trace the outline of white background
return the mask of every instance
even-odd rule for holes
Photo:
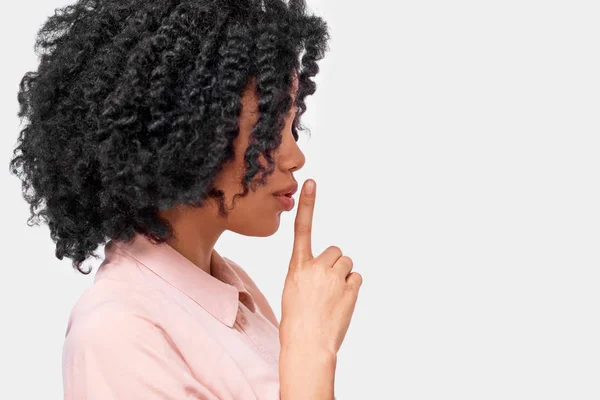
[[[322,61],[316,96],[309,99],[305,121],[313,135],[300,140],[308,162],[296,176],[300,183],[310,176],[318,182],[313,249],[316,254],[334,244],[354,259],[356,269],[364,278],[353,320],[339,355],[336,377],[336,395],[339,400],[386,399],[599,399],[600,393],[600,42],[599,7],[597,1],[492,1],[347,2],[310,0],[309,7],[328,21],[332,35],[328,57]],[[8,161],[19,131],[16,94],[22,74],[37,67],[32,41],[41,22],[66,2],[23,0],[5,4],[2,15],[1,116],[3,210],[1,302],[2,399],[59,399],[62,395],[61,360],[62,344],[70,309],[94,277],[76,274],[68,260],[57,261],[47,227],[27,228],[28,206],[20,196],[20,180],[8,174]],[[262,289],[280,317],[280,298],[291,249],[294,211],[283,216],[279,233],[267,238],[249,238],[226,233],[216,248],[243,266]]]

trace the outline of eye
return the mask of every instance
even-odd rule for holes
[[[299,139],[298,130],[299,117],[297,113],[292,123],[291,131],[294,138],[295,142],[298,142]]]

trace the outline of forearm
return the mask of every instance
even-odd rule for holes
[[[334,387],[335,373],[337,358],[335,354],[324,351],[308,351],[299,347],[282,348],[280,355],[279,367],[280,379],[280,400],[334,400]]]

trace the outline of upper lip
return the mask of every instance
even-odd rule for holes
[[[288,186],[284,189],[274,193],[274,195],[292,195],[297,192],[298,188],[298,184],[299,183],[295,182],[294,183]]]

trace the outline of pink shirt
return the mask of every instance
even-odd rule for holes
[[[210,275],[196,266],[167,244],[155,245],[138,233],[130,243],[110,241],[105,245],[105,258],[95,275],[94,284],[83,293],[71,312],[63,350],[63,370],[64,400],[154,399],[169,400],[197,399],[208,400],[264,400],[279,399],[279,324],[265,297],[241,267],[213,250]]]

